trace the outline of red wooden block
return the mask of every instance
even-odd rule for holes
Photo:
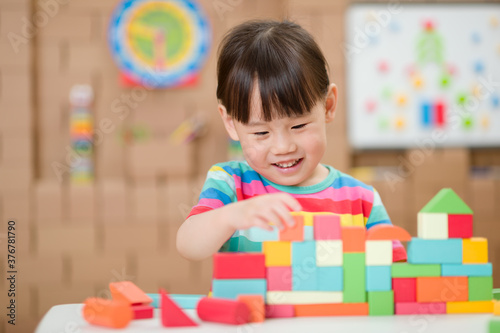
[[[341,240],[341,232],[340,215],[315,215],[313,220],[314,236],[314,240]]]
[[[274,291],[292,291],[292,270],[291,266],[277,266],[275,267],[267,267],[267,290]]]
[[[199,325],[186,315],[183,311],[166,293],[163,289],[160,289],[161,303],[160,302],[161,312],[161,319],[163,327],[178,327],[197,326]]]
[[[359,226],[348,226],[346,227],[341,227],[342,238],[343,246],[343,252],[365,252],[365,242],[366,228]]]
[[[448,228],[449,238],[469,238],[473,237],[473,214],[448,214]]]
[[[153,315],[154,307],[149,305],[134,305],[133,307],[132,305],[133,316],[134,314],[133,319],[146,319],[153,318]]]
[[[411,303],[395,303],[395,314],[398,315],[423,314],[446,314],[446,303],[418,303],[415,302]]]
[[[197,305],[197,312],[198,316],[201,320],[228,324],[237,325],[248,323],[250,319],[250,310],[246,304],[242,302],[233,300],[210,297],[202,297]]]
[[[129,281],[110,282],[109,286],[113,299],[116,300],[128,303],[128,304],[133,305],[148,304],[152,302],[152,299],[148,296],[138,287],[134,283]]]
[[[265,255],[262,253],[216,253],[213,257],[213,274],[215,279],[247,279],[266,278]]]
[[[279,232],[279,240],[282,241],[303,241],[304,239],[304,216],[299,215],[295,215],[293,216],[295,223],[292,227],[291,227],[285,224],[284,223],[285,228]]]
[[[366,239],[369,240],[389,240],[410,241],[412,236],[404,229],[398,226],[387,224],[379,224],[372,227],[367,230]]]
[[[287,318],[294,317],[295,315],[295,309],[294,305],[266,305],[266,318]]]
[[[394,303],[412,302],[416,302],[416,278],[392,278],[392,284],[394,292]]]

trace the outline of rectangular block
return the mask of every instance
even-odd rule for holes
[[[335,304],[307,304],[295,305],[295,314],[297,317],[322,316],[364,316],[368,315],[369,311],[368,303],[340,303]]]
[[[316,241],[308,241],[306,242],[292,242],[291,244],[292,266],[303,266],[305,265],[310,266],[314,266],[316,263]]]
[[[266,304],[270,305],[283,304],[318,304],[339,303],[343,303],[343,293],[341,292],[310,291],[269,291],[267,293]]]
[[[391,266],[366,266],[366,291],[387,291],[391,290],[392,285],[391,270]]]
[[[216,297],[233,299],[237,300],[238,295],[262,295],[265,299],[267,290],[267,283],[265,279],[213,279],[212,286],[212,296]]]
[[[449,234],[448,229],[448,217],[446,213],[427,213],[419,212],[417,216],[417,221],[418,237],[422,239],[447,239]]]
[[[280,241],[303,241],[304,239],[304,217],[302,216],[293,216],[293,217],[295,224],[291,227],[290,227],[285,224],[285,228],[284,229],[280,231],[279,238]]]
[[[290,266],[282,267],[267,267],[266,277],[267,281],[267,291],[292,291],[292,269]]]
[[[262,244],[262,250],[266,257],[265,263],[266,267],[275,266],[291,266],[292,259],[291,258],[291,242],[284,242],[276,241],[278,242],[270,241],[263,241]]]
[[[492,276],[492,263],[487,263],[485,264],[443,264],[441,268],[441,275],[444,276]]]
[[[393,261],[393,246],[391,240],[366,240],[366,266],[388,266],[392,265]]]
[[[185,309],[196,309],[197,303],[202,297],[206,297],[206,295],[201,295],[173,294],[169,294],[169,296],[180,308]],[[155,308],[160,308],[160,295],[156,293],[149,293],[145,294],[152,299],[151,305]]]
[[[404,303],[406,302],[401,303],[395,302],[395,315],[410,315],[414,314],[418,315],[423,314],[446,314],[446,303],[420,303],[412,302]]]
[[[442,240],[428,239],[412,238],[408,245],[408,262],[412,264],[462,264],[462,239],[448,239]]]
[[[393,278],[392,283],[392,288],[394,292],[394,299],[395,303],[411,303],[416,302],[416,278]]]
[[[448,214],[448,238],[473,238],[473,214]]]
[[[343,245],[343,250],[345,253],[354,252],[365,252],[366,227],[358,226],[342,226],[341,230]]]
[[[258,253],[217,253],[213,255],[213,277],[217,279],[265,279],[266,275],[265,258],[264,254]]]
[[[500,301],[496,300],[494,300],[494,315],[496,316],[500,316]]]
[[[366,293],[365,288],[366,284],[365,279],[366,279],[365,264],[365,253],[344,253],[344,303],[366,303]]]
[[[331,266],[343,266],[343,249],[342,240],[317,240],[316,243],[316,265],[320,267]]]
[[[295,312],[294,305],[287,304],[284,304],[280,305],[267,305],[265,306],[266,314],[266,318],[290,318],[295,316]]]
[[[312,226],[304,226],[304,241],[314,241],[314,230]]]
[[[394,315],[394,297],[392,289],[391,291],[372,291],[368,292],[369,315]]]
[[[130,281],[121,281],[117,282],[112,282],[108,285],[113,299],[121,301],[131,305],[147,305],[151,303],[152,299],[148,296],[136,285]]]
[[[343,291],[343,267],[335,266],[330,267],[316,267],[317,285],[317,290],[322,291]]]
[[[314,229],[314,240],[341,240],[341,234],[340,217],[337,215],[314,215],[313,219]]]
[[[450,302],[446,303],[446,309],[448,314],[455,313],[493,313],[493,301],[467,301],[465,302]]]
[[[486,238],[474,237],[476,238],[463,239],[463,264],[470,263],[488,263],[488,244]]]
[[[485,301],[492,300],[493,294],[493,279],[490,275],[489,277],[469,277],[468,280],[469,296],[468,301]]]
[[[468,277],[419,277],[417,280],[417,302],[422,303],[427,303],[431,302],[438,303],[449,302],[468,301]]]
[[[240,303],[241,302],[245,303],[248,307],[250,311],[250,317],[249,322],[263,322],[265,319],[265,304],[263,296],[259,295],[239,295],[237,299]]]
[[[316,246],[314,240],[309,242],[292,242],[292,290],[297,291],[313,291],[318,290],[318,268],[316,265],[316,257],[315,259]]]
[[[420,264],[398,263],[393,263],[391,267],[391,273],[393,278],[401,278],[422,277],[441,276],[441,266],[437,264]]]

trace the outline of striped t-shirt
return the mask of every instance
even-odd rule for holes
[[[188,216],[199,214],[238,201],[269,193],[286,192],[293,196],[301,205],[304,212],[330,212],[340,215],[341,225],[353,225],[364,226],[368,229],[376,224],[392,224],[378,193],[373,187],[367,185],[362,182],[327,165],[329,173],[325,180],[315,185],[301,187],[280,185],[267,180],[251,168],[246,161],[231,161],[213,165],[208,172],[206,180],[200,195],[198,204],[194,206]],[[220,251],[239,251],[252,252],[261,251],[262,241],[266,240],[266,232],[262,229],[256,227],[245,230],[237,230],[233,235],[222,247]],[[406,251],[399,241],[393,241],[393,261],[406,260]],[[313,231],[311,226],[310,230],[305,229],[304,240],[313,240]]]

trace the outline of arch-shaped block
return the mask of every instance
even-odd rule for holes
[[[389,240],[410,241],[412,236],[404,229],[400,227],[392,225],[384,224],[380,224],[372,227],[368,229],[366,234],[367,240]]]

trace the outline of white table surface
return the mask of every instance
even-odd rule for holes
[[[282,333],[305,332],[309,333],[330,332],[367,333],[371,332],[424,333],[452,333],[465,332],[480,333],[488,331],[488,322],[493,316],[489,314],[447,315],[427,315],[383,316],[379,317],[373,316],[339,317],[308,317],[277,319],[268,319],[263,323],[255,323],[237,326],[203,322],[199,320],[195,310],[185,310],[188,315],[201,325],[197,327],[183,328],[167,328],[162,326],[159,315],[159,309],[155,309],[154,318],[150,319],[134,320],[125,328],[120,330],[90,325],[83,318],[81,314],[83,304],[66,304],[53,306],[47,313],[37,327],[36,333],[53,333],[118,332],[135,333],[147,331],[156,332],[213,332],[222,333],[226,332],[237,333],[247,332],[252,333],[263,332]]]

